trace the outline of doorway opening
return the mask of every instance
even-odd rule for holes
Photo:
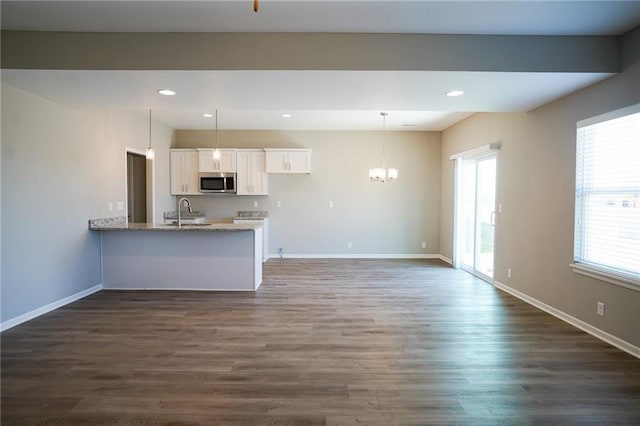
[[[489,282],[493,282],[494,266],[494,240],[496,220],[496,177],[497,155],[495,151],[485,152],[480,153],[476,152],[456,158],[455,208],[454,235],[454,267],[463,269]]]
[[[152,223],[154,216],[153,172],[153,160],[147,159],[144,153],[138,150],[130,148],[126,148],[126,189],[127,211],[127,218],[129,222],[143,223],[145,222]]]

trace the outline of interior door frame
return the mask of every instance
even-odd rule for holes
[[[463,160],[475,158],[479,159],[486,156],[495,155],[497,168],[498,153],[501,147],[501,142],[495,142],[449,156],[454,162],[454,196],[453,217],[452,266],[457,269],[461,268],[493,284],[493,278],[490,277],[475,270],[475,265],[472,271],[468,271],[467,268],[462,268],[461,261],[461,248],[459,244],[459,228],[462,217],[460,207],[462,200],[462,191],[458,188],[462,178],[462,164]],[[474,236],[474,252],[475,250],[475,234]]]
[[[154,181],[155,171],[155,159],[147,159],[146,160],[146,221],[149,223],[154,223],[155,213],[155,185]],[[146,151],[141,149],[125,146],[124,153],[124,184],[125,198],[124,196],[125,204],[125,215],[128,214],[128,183],[127,162],[128,164],[127,154],[130,153],[145,156],[146,158]]]

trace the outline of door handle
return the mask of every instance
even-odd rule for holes
[[[496,213],[494,210],[491,214],[491,220],[490,218],[491,225],[495,227],[496,223]]]

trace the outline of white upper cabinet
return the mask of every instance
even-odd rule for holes
[[[215,172],[236,173],[236,149],[220,149],[221,158],[217,160],[213,160],[214,149],[208,148],[198,148],[199,164],[199,172]]]
[[[296,173],[307,174],[311,173],[311,149],[285,149],[265,148],[266,156],[266,173]]]
[[[264,150],[237,150],[237,175],[236,182],[238,195],[268,195],[268,184],[266,171],[266,156]]]
[[[199,191],[198,162],[198,152],[194,149],[179,149],[170,151],[170,187],[172,195],[202,195]]]

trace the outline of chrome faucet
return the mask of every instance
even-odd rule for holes
[[[178,201],[178,205],[177,212],[178,223],[177,223],[179,227],[182,225],[181,220],[182,222],[181,213],[183,204],[188,208],[188,212],[192,214],[192,208],[191,203],[189,199],[185,197],[183,197]]]

